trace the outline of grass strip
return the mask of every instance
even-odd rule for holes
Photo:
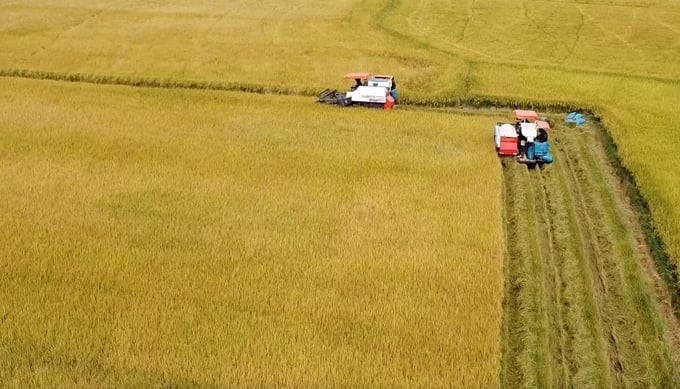
[[[558,271],[561,276],[563,289],[560,308],[564,311],[564,329],[566,336],[565,365],[569,366],[569,379],[566,386],[585,388],[607,387],[611,386],[606,349],[602,328],[602,319],[599,314],[594,293],[592,274],[587,259],[589,251],[585,247],[587,239],[577,211],[578,202],[574,198],[573,190],[569,187],[565,163],[559,163],[544,172],[546,191],[553,232],[556,260],[559,264]],[[564,160],[561,145],[553,137],[554,151],[559,160]]]
[[[597,134],[603,146],[607,157],[615,173],[637,216],[646,238],[652,256],[657,266],[657,270],[667,286],[670,293],[672,303],[676,313],[680,312],[680,273],[676,264],[671,258],[657,228],[647,201],[640,191],[633,174],[623,163],[618,154],[618,147],[609,131],[603,124],[599,116],[591,112],[588,117],[594,122],[597,129]]]
[[[603,218],[606,222],[601,231],[606,231],[612,254],[611,263],[616,270],[619,281],[615,286],[620,290],[628,313],[621,318],[623,323],[632,323],[632,325],[625,324],[635,335],[632,339],[636,340],[637,355],[631,355],[630,361],[642,362],[647,372],[645,385],[651,385],[659,387],[675,386],[676,371],[668,346],[664,341],[665,329],[660,313],[652,299],[653,293],[650,285],[644,278],[644,271],[639,262],[641,254],[636,251],[636,243],[631,232],[631,226],[625,221],[620,209],[624,208],[623,200],[617,197],[607,179],[608,162],[592,129],[588,126],[585,130],[586,134],[579,134],[572,137],[576,142],[590,178],[595,184],[592,193],[597,196],[602,209]],[[640,374],[630,374],[631,379],[636,379]],[[607,166],[606,170],[600,167]]]
[[[536,198],[537,231],[541,247],[543,271],[543,292],[547,299],[546,312],[550,330],[547,337],[548,345],[548,350],[552,358],[553,373],[554,381],[550,386],[555,387],[565,387],[568,380],[568,375],[565,363],[565,335],[561,304],[561,276],[556,259],[550,209],[548,205],[547,193],[548,191],[540,168],[534,171],[529,173],[532,185]]]
[[[658,311],[651,298],[652,293],[642,275],[635,243],[623,214],[626,199],[617,197],[611,182],[614,178],[594,131],[588,127],[573,129],[559,128],[552,137],[557,163],[544,171],[531,171],[509,159],[503,161],[506,197],[507,262],[502,377],[504,387],[565,387],[608,387],[612,385],[669,387],[675,385],[677,377],[670,350],[664,342],[667,330]]]
[[[573,184],[582,198],[584,221],[589,226],[588,233],[593,249],[590,259],[592,272],[598,277],[599,287],[596,292],[599,306],[605,327],[605,334],[609,345],[610,363],[618,385],[632,384],[629,380],[644,376],[646,363],[639,358],[640,350],[640,340],[637,333],[630,324],[629,317],[631,309],[627,302],[626,286],[621,286],[625,281],[621,274],[620,267],[616,259],[616,252],[611,237],[610,225],[598,192],[600,183],[591,176],[593,167],[586,164],[583,159],[588,157],[579,148],[574,137],[582,137],[583,133],[572,132],[564,133],[565,145],[569,150],[568,157]]]
[[[505,311],[504,320],[505,335],[507,342],[504,347],[503,366],[504,387],[518,387],[522,385],[529,387],[550,387],[553,381],[551,359],[547,345],[548,333],[549,329],[545,296],[543,292],[543,274],[537,231],[537,219],[534,193],[530,186],[528,174],[512,161],[504,161],[506,167],[505,171],[507,203],[508,258],[506,272],[509,277],[506,281]]]

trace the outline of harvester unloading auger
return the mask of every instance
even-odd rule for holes
[[[373,75],[369,73],[361,72],[363,73],[351,73],[344,76],[344,79],[353,80],[354,84],[347,93],[332,89],[325,89],[319,96],[319,103],[336,104],[345,107],[355,105],[389,110],[395,105],[398,98],[398,94],[394,77],[389,75]]]
[[[497,152],[499,156],[515,156],[520,163],[527,164],[528,168],[533,168],[537,165],[550,164],[553,160],[549,147],[548,138],[548,133],[550,129],[550,125],[545,121],[541,120],[535,111],[515,110],[515,124],[505,123],[497,123],[495,127],[494,141]]]

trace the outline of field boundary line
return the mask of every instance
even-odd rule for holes
[[[93,84],[102,85],[124,86],[141,88],[205,90],[306,97],[317,97],[324,87],[292,87],[284,85],[271,85],[251,83],[209,80],[202,80],[116,75],[70,72],[61,72],[27,69],[0,68],[0,77]],[[487,108],[493,107],[512,108],[529,108],[554,112],[573,111],[579,111],[589,114],[594,117],[600,117],[595,113],[600,111],[600,107],[567,100],[537,101],[511,96],[500,96],[469,94],[468,93],[447,98],[427,99],[405,95],[400,100],[400,105],[437,108],[456,107]],[[471,85],[474,66],[484,64],[481,62],[470,62],[465,82]]]
[[[0,77],[89,84],[133,87],[140,88],[204,90],[306,97],[316,97],[325,88],[319,87],[291,87],[283,85],[270,85],[236,82],[148,77],[139,77],[71,72],[60,72],[26,69],[0,69]],[[468,95],[437,99],[436,100],[410,97],[406,95],[400,99],[400,106],[406,106],[438,108],[464,107],[479,108],[498,107],[513,108],[528,107],[550,111],[559,111],[578,110],[586,112],[595,112],[594,107],[585,107],[577,102],[561,101],[552,101],[538,102],[508,97],[501,97]],[[467,83],[471,82],[472,69],[468,68]]]
[[[164,89],[187,89],[242,92],[260,94],[269,94],[312,97],[318,95],[319,90],[315,88],[296,88],[279,85],[268,85],[231,82],[162,78],[121,76],[63,72],[58,72],[24,69],[0,69],[0,77],[11,78],[20,78],[38,80],[108,85]]]

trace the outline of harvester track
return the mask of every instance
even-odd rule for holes
[[[597,134],[600,129],[593,126],[584,128],[556,128],[552,137],[555,164],[543,169],[530,170],[511,160],[504,160],[507,241],[506,284],[502,380],[504,387],[678,387],[680,380],[678,368],[677,318],[657,302],[669,300],[651,273],[653,267],[644,265],[651,261],[636,217],[621,190]]]

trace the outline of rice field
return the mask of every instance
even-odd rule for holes
[[[620,387],[673,387],[678,385],[678,316],[680,251],[680,139],[673,134],[680,121],[680,3],[676,0],[549,1],[467,0],[336,0],[242,1],[0,0],[0,237],[0,265],[0,382],[0,386],[97,386]],[[497,160],[489,143],[494,122],[511,118],[505,107],[545,107],[556,123],[567,108],[585,109],[598,115],[586,129],[557,128],[555,165],[536,173]],[[390,113],[316,106],[311,97],[326,87],[342,88],[341,74],[364,70],[395,74],[404,106]],[[663,239],[660,248],[649,247],[635,208],[605,152],[604,130],[617,145],[616,163],[629,170],[652,215],[651,233]],[[649,253],[651,249],[663,251],[676,278],[661,282]],[[454,108],[482,104],[484,109]]]
[[[486,118],[417,111],[395,112],[387,117],[380,111],[351,112],[311,104],[307,98],[197,91],[175,91],[5,79],[0,81],[0,178],[1,182],[0,276],[0,383],[11,386],[283,386],[462,386],[495,386],[499,380],[503,250],[501,176],[493,149],[477,147],[487,142]]]

